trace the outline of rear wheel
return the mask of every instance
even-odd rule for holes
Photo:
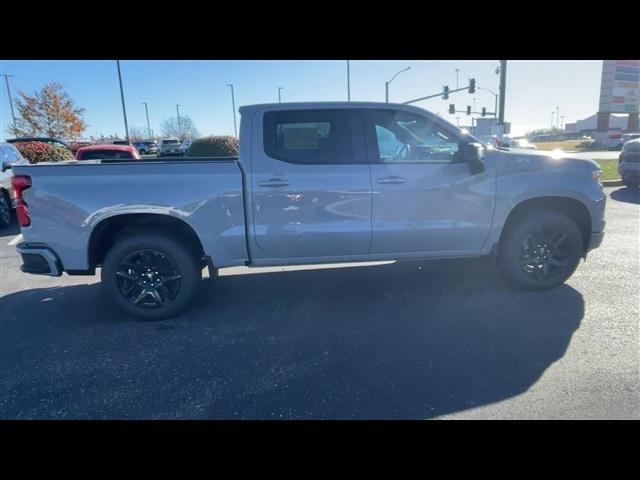
[[[546,210],[530,213],[526,217],[517,220],[509,226],[501,243],[498,259],[498,266],[505,277],[520,288],[530,290],[547,289],[555,287],[565,282],[574,272],[584,251],[582,238],[576,223],[564,214],[553,211]]]
[[[632,180],[624,177],[622,179],[624,185],[629,188],[638,188],[640,185],[640,181],[636,180]]]
[[[108,253],[103,263],[101,278],[103,288],[118,307],[126,312],[145,319],[160,319],[178,315],[187,308],[196,295],[201,284],[202,272],[199,260],[180,240],[153,233],[146,233],[123,239],[114,245]]]
[[[0,228],[5,228],[9,226],[11,221],[11,205],[10,201],[8,197],[4,192],[0,191]]]

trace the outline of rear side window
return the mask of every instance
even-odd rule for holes
[[[123,159],[126,160],[131,160],[135,158],[130,154],[132,153],[121,151],[110,151],[107,150],[103,151],[92,151],[86,152],[82,154],[82,160],[94,160],[98,159],[115,160]]]
[[[267,155],[275,159],[291,163],[308,164],[343,164],[354,163],[354,139],[351,126],[351,115],[349,110],[330,110],[306,110],[267,112],[264,117],[264,148]]]

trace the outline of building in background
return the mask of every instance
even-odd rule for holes
[[[623,131],[634,132],[640,131],[639,119],[640,105],[640,60],[604,60],[603,65],[599,106],[595,136],[596,140],[607,138],[611,129],[612,114],[624,114],[628,117]]]

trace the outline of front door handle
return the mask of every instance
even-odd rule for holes
[[[389,176],[391,177],[386,177],[378,179],[376,183],[383,184],[401,184],[406,183],[406,179],[396,176]]]
[[[287,180],[282,178],[271,178],[271,179],[259,182],[259,186],[266,187],[280,187],[287,186],[291,183]]]

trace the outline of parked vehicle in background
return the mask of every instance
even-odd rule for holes
[[[616,148],[619,150],[622,150],[623,146],[628,142],[632,140],[640,138],[640,133],[626,133],[628,134],[623,134],[621,138],[619,143]]]
[[[171,155],[183,155],[184,153],[182,144],[179,139],[175,138],[167,138],[163,139],[159,139],[158,148],[157,156],[159,157]]]
[[[69,145],[69,149],[73,152],[74,156],[78,149],[87,146],[93,145],[93,141],[88,141],[84,140],[86,141],[79,141],[73,142]]]
[[[134,146],[124,145],[118,145],[109,144],[105,145],[94,145],[80,148],[76,154],[76,160],[119,160],[123,161],[128,160],[138,160],[141,158],[138,152]]]
[[[8,143],[27,142],[39,142],[51,144],[61,146],[70,150],[71,149],[69,144],[63,140],[57,138],[49,137],[19,137],[21,138],[9,139],[7,141]]]
[[[26,159],[24,159],[16,147],[10,143],[0,143],[0,163],[1,167],[0,174],[0,228],[5,228],[10,224],[11,218],[11,211],[15,204],[15,193],[11,185],[12,169],[13,165],[25,165],[29,163]]]
[[[23,272],[59,276],[64,271],[78,275],[91,275],[100,266],[103,288],[117,307],[145,319],[176,315],[193,303],[205,266],[213,277],[221,267],[493,256],[504,277],[521,289],[546,289],[558,286],[573,274],[581,258],[601,244],[604,234],[605,196],[598,164],[590,160],[551,157],[549,152],[487,149],[475,138],[436,115],[411,105],[362,102],[329,102],[241,106],[240,157],[230,158],[186,158],[177,161],[49,164],[16,167],[14,180],[20,187],[23,242],[16,247],[23,258]]]
[[[620,153],[618,170],[621,176],[622,181],[626,186],[638,188],[640,181],[640,136],[637,138],[629,141],[624,144]]]
[[[536,146],[532,144],[525,138],[514,139],[509,137],[504,137],[502,141],[500,146],[503,148],[522,149],[533,150],[537,150]]]
[[[126,140],[113,140],[112,143],[114,145],[125,145],[132,146],[132,144],[130,141]]]
[[[191,139],[185,139],[182,145],[183,149],[183,152],[185,155],[188,154],[189,149],[191,146],[193,142],[193,140]]]
[[[133,144],[141,155],[152,154],[156,154],[158,151],[158,146],[157,142],[153,141],[140,141]]]

